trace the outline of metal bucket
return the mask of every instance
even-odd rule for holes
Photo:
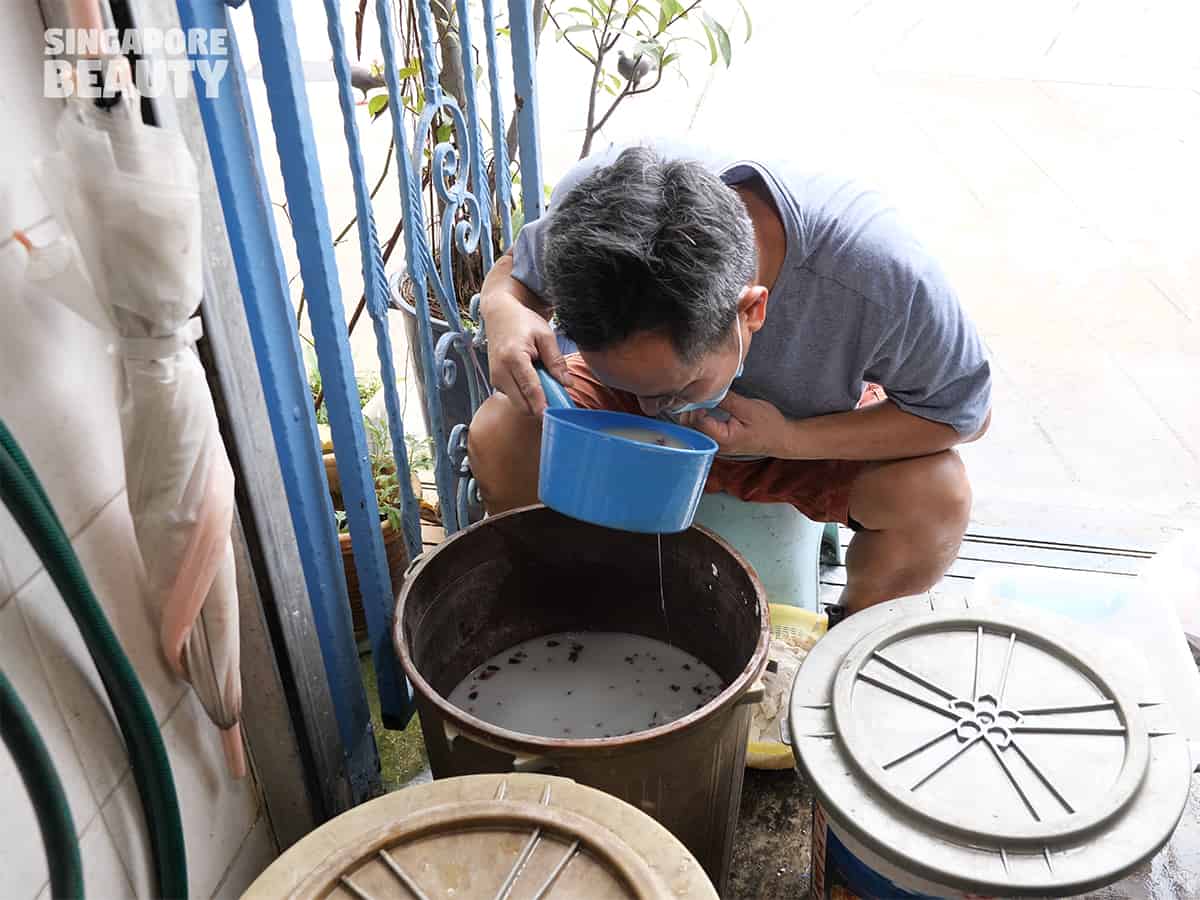
[[[769,628],[766,598],[755,574],[727,543],[702,528],[662,537],[662,585],[669,635],[659,605],[658,540],[656,536],[616,531],[584,523],[536,506],[490,518],[457,534],[419,561],[400,592],[394,635],[396,650],[413,687],[434,777],[509,771],[537,771],[564,776],[625,800],[659,821],[684,843],[724,894],[742,786],[751,704],[761,698],[760,678],[766,665]],[[624,631],[669,641],[710,665],[728,683],[726,689],[703,708],[658,728],[606,739],[569,740],[531,737],[491,725],[450,704],[445,697],[473,668],[500,651],[534,637],[562,631]]]

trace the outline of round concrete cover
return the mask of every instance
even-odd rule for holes
[[[850,618],[817,644],[798,676],[791,703],[791,731],[801,766],[834,821],[863,844],[903,869],[931,881],[976,893],[1050,895],[1079,892],[1110,883],[1157,851],[1173,832],[1187,798],[1190,768],[1186,742],[1175,731],[1169,710],[1145,683],[1106,654],[1092,654],[1072,645],[1060,621],[990,608],[936,612],[927,604],[898,600]]]

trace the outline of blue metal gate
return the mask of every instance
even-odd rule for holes
[[[370,793],[379,765],[352,630],[331,499],[284,266],[270,205],[243,68],[226,6],[240,6],[243,0],[177,0],[183,28],[226,29],[230,41],[229,70],[216,97],[207,97],[199,80],[196,91],[294,526],[356,802]],[[423,376],[430,435],[444,434],[442,391],[467,377],[473,410],[490,390],[475,355],[483,341],[482,327],[467,327],[458,311],[453,272],[454,255],[479,254],[484,271],[493,264],[493,215],[505,250],[512,243],[511,174],[506,148],[494,0],[481,0],[483,86],[477,85],[471,3],[456,0],[457,28],[465,77],[462,104],[443,90],[438,71],[431,0],[415,0],[424,104],[416,117],[407,117],[401,99],[403,61],[395,44],[394,0],[375,0],[403,212],[404,250],[417,315],[417,357]],[[394,604],[333,245],[290,0],[250,3],[323,388],[386,727],[404,727],[412,714],[412,697],[390,646]],[[354,192],[367,312],[372,319],[396,472],[409,470],[393,354],[387,327],[388,288],[363,161],[348,57],[336,0],[324,0]],[[539,216],[543,202],[534,83],[534,35],[530,0],[507,0],[525,222]],[[435,477],[446,534],[468,524],[475,490],[465,456],[465,424],[452,428],[447,442],[435,439]],[[419,505],[408,478],[401,476],[403,534],[410,560],[422,551]],[[440,242],[431,240],[422,193],[422,166],[426,157],[441,222]],[[433,294],[444,312],[450,330],[435,341],[429,298]],[[435,120],[450,126],[435,131]]]

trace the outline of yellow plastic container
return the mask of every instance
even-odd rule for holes
[[[827,616],[794,606],[779,604],[769,604],[771,637],[797,643],[807,637],[817,640],[825,634],[828,626]],[[746,764],[748,768],[777,770],[793,768],[794,764],[793,752],[788,745],[781,741],[751,741],[748,745]],[[787,705],[785,699],[784,710]]]

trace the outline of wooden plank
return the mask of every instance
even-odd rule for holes
[[[354,797],[347,775],[346,749],[339,733],[333,699],[314,624],[312,608],[243,303],[200,114],[195,102],[175,104],[164,97],[154,102],[160,125],[181,130],[197,162],[204,229],[204,301],[201,308],[205,336],[199,345],[237,485],[238,506],[234,542],[238,571],[243,646],[242,663],[244,682],[257,688],[244,694],[244,721],[250,750],[259,773],[264,802],[277,845],[285,849],[319,822],[353,806]],[[174,3],[154,3],[155,13],[139,24],[164,26],[177,21],[178,13]],[[285,709],[294,727],[283,728],[275,707],[281,695],[295,698]],[[263,620],[273,625],[275,646],[265,645],[258,631]]]
[[[1021,541],[998,537],[968,535],[960,549],[958,560],[963,563],[998,563],[1021,566],[1030,566],[1073,571],[1083,571],[1137,575],[1145,561],[1154,555],[1146,551],[1113,549],[1056,543],[1048,541]],[[846,535],[852,533],[842,530],[843,546],[850,545]]]
[[[824,585],[833,585],[840,588],[846,585],[846,570],[842,567],[822,568],[820,583]],[[943,581],[952,581],[973,582],[975,575],[968,575],[950,573],[946,575]]]
[[[934,587],[929,593],[933,595],[935,602],[965,602],[971,593],[973,585],[973,579],[947,578]],[[824,607],[829,604],[836,604],[839,600],[845,584],[822,581],[819,588],[818,599],[819,611],[823,611]]]
[[[1009,529],[987,527],[975,530],[968,530],[963,541],[984,544],[1040,548],[1050,551],[1063,551],[1128,557],[1136,559],[1151,559],[1157,551],[1141,546],[1129,546],[1120,542],[1097,543],[1077,542],[1066,540],[1057,540],[1045,537],[1037,538]],[[839,524],[839,538],[842,546],[847,548],[855,532]]]
[[[421,526],[423,546],[427,548],[436,546],[442,542],[445,538],[445,534],[444,529],[440,526],[422,522]]]
[[[1031,568],[1066,571],[1085,571],[1124,577],[1134,577],[1137,573],[1134,566],[1129,564],[1130,561],[1118,558],[1101,558],[1094,567],[1085,569],[1064,565],[1049,565],[1033,562],[1028,563],[998,562],[960,557],[953,562],[946,574],[946,577],[972,579],[993,570],[1025,571]],[[836,577],[837,568],[822,572],[822,580]]]

